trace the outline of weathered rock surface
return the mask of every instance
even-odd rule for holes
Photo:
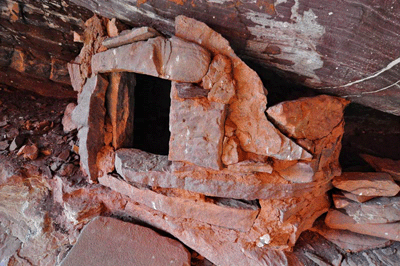
[[[198,86],[192,83],[182,83],[177,82],[175,85],[177,92],[178,97],[183,99],[200,98],[207,97],[207,96],[209,93],[209,91]]]
[[[94,73],[99,73],[121,71],[132,72],[154,76],[175,81],[184,82],[195,83],[200,81],[206,73],[211,60],[209,52],[197,44],[187,42],[179,38],[175,37],[168,39],[161,37],[156,37],[146,41],[142,41],[107,50],[107,51],[99,53],[93,56],[92,67]]]
[[[358,223],[388,223],[400,221],[400,197],[381,197],[369,200],[368,202],[362,203],[355,202],[350,200],[345,197],[337,198],[334,197],[334,201],[336,208],[341,208]]]
[[[229,171],[235,172],[248,173],[257,172],[261,172],[270,174],[274,171],[271,165],[267,163],[256,162],[248,161],[241,161],[241,162],[233,164],[232,164],[227,167]]]
[[[293,101],[286,101],[271,107],[267,111],[268,115],[277,126],[290,137],[298,139],[304,139],[315,140],[323,138],[329,135],[335,127],[337,127],[343,119],[343,111],[349,101],[341,98],[324,95],[308,98],[303,98]]]
[[[352,192],[341,191],[342,194],[347,198],[354,201],[362,203],[374,198],[376,197],[374,196],[362,196],[351,193]]]
[[[96,179],[98,174],[97,156],[104,144],[104,134],[105,116],[106,112],[105,107],[105,96],[108,85],[108,81],[99,75],[94,75],[93,77],[88,79],[78,99],[78,105],[74,110],[72,116],[73,121],[78,125],[79,150],[80,160],[83,169],[89,177],[91,179]]]
[[[76,244],[63,261],[61,265],[65,266],[86,265],[170,265],[179,265],[186,266],[190,265],[190,254],[178,241],[165,237],[161,236],[151,229],[112,218],[104,217],[99,217],[92,220],[83,230]]]
[[[116,17],[129,24],[139,26],[153,25],[157,30],[173,34],[174,30],[173,18],[179,15],[186,15],[210,25],[229,40],[237,53],[255,62],[271,67],[276,67],[289,73],[292,78],[306,85],[340,95],[359,103],[394,114],[399,115],[398,71],[400,66],[398,48],[399,37],[396,33],[400,30],[398,15],[400,6],[397,2],[383,2],[378,6],[369,1],[357,2],[323,2],[312,0],[248,2],[204,1],[193,6],[191,1],[149,1],[131,7],[131,2],[127,0],[102,0],[96,1],[72,0],[77,3],[110,18]],[[371,30],[371,25],[382,25],[378,28]],[[374,52],[381,47],[386,47],[378,53]],[[355,25],[350,30],[348,25]],[[371,31],[375,38],[370,38]]]
[[[331,209],[328,213],[325,219],[326,225],[334,229],[348,230],[356,233],[368,235],[383,238],[392,240],[399,241],[400,237],[400,224],[399,222],[383,224],[362,223],[358,223],[351,217],[337,210],[333,210]]]
[[[82,91],[83,86],[85,82],[85,79],[82,78],[80,70],[80,59],[78,56],[75,60],[75,62],[71,62],[67,64],[68,69],[71,82],[73,89],[79,93]]]
[[[197,43],[216,54],[220,54],[227,57],[231,60],[233,67],[233,78],[236,82],[235,86],[236,90],[236,96],[229,105],[228,117],[236,126],[236,134],[244,151],[250,152],[262,155],[266,155],[286,160],[310,159],[312,156],[302,148],[285,136],[268,121],[264,113],[267,103],[262,82],[256,72],[251,69],[236,55],[226,39],[203,23],[183,16],[178,16],[175,23],[176,27],[175,34],[179,37],[192,42]]]
[[[127,73],[115,72],[110,74],[110,80],[106,95],[106,103],[107,113],[110,118],[112,127],[112,144],[115,149],[126,147],[132,147],[133,141],[134,119],[134,91],[136,83],[135,75],[132,73]]]
[[[169,145],[169,160],[174,161],[180,161],[189,162],[204,167],[218,170],[222,168],[221,156],[222,154],[222,145],[224,133],[224,125],[226,113],[226,106],[223,104],[200,99],[187,99],[183,100],[178,97],[175,83],[172,83],[171,96],[170,123],[170,129],[171,135]]]
[[[210,90],[210,92],[208,95],[208,99],[211,101],[223,103],[227,105],[235,94],[235,83],[232,77],[232,64],[230,59],[223,55],[217,54],[213,59],[210,65],[207,73],[202,80],[202,84],[205,89]]]
[[[275,199],[265,200],[260,200],[261,210],[254,224],[253,230],[262,234],[257,245],[261,247],[265,246],[280,250],[290,250],[293,246],[302,232],[312,227],[315,220],[329,209],[330,204],[328,196],[322,192],[322,195],[315,195],[315,197],[310,197],[306,195],[301,199],[292,198],[279,200]]]
[[[354,254],[349,254],[343,261],[341,265],[343,266],[364,265],[394,265],[398,264],[400,257],[398,250],[400,247],[400,242],[394,242],[393,244],[385,248],[377,249],[370,250]]]
[[[224,138],[222,155],[221,159],[224,165],[228,166],[231,165],[239,163],[239,161],[242,161],[245,155],[241,148],[240,147],[240,143],[237,137],[233,136],[229,137]],[[226,124],[225,127],[226,129]]]
[[[392,241],[382,238],[375,237],[356,233],[346,230],[332,229],[325,225],[322,219],[317,221],[315,226],[311,230],[318,233],[344,250],[348,252],[358,252],[370,249],[382,248],[391,245]]]
[[[64,112],[64,115],[62,119],[62,123],[64,132],[67,133],[72,131],[76,129],[77,127],[77,125],[73,122],[72,117],[73,110],[75,109],[76,105],[75,103],[69,103],[66,108]]]
[[[285,179],[291,182],[298,183],[306,183],[311,182],[315,180],[315,172],[316,172],[312,164],[303,162],[299,162],[286,168],[277,170],[278,173]]]
[[[226,169],[218,171],[213,170],[192,165],[178,163],[171,165],[166,156],[147,154],[144,151],[137,154],[135,150],[127,149],[121,149],[116,152],[116,157],[115,164],[117,173],[121,175],[126,181],[136,183],[165,188],[179,188],[211,196],[249,200],[260,199],[300,197],[306,193],[314,191],[324,192],[331,188],[331,183],[324,179],[308,183],[290,183],[274,172],[272,174],[264,173],[239,173]],[[158,164],[161,166],[155,168]]]
[[[113,37],[105,39],[102,44],[107,48],[113,48],[124,45],[140,41],[144,41],[150,38],[153,38],[160,35],[157,31],[152,28],[148,27],[141,27],[139,28],[134,28],[131,30],[122,31],[118,36]]]
[[[393,160],[386,158],[380,158],[365,154],[362,154],[361,157],[366,161],[378,172],[384,172],[388,173],[392,176],[394,180],[399,181],[400,181],[400,160]]]
[[[347,191],[357,195],[368,196],[394,196],[400,191],[400,187],[395,183],[389,174],[385,173],[378,173],[370,172],[366,173],[356,172],[348,172],[334,178],[332,183],[335,187],[345,191]]]
[[[249,231],[253,224],[259,212],[258,207],[236,200],[230,200],[220,201],[215,204],[200,200],[193,200],[183,197],[173,197],[154,192],[147,189],[140,189],[126,183],[111,176],[104,176],[98,179],[102,185],[109,187],[115,191],[127,196],[133,200],[155,210],[160,211],[170,216],[180,218],[188,218],[204,222],[210,224],[220,226],[245,232]]]

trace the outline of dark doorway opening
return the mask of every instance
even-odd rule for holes
[[[133,148],[136,148],[151,153],[163,155],[168,155],[170,134],[169,129],[169,115],[171,100],[170,102],[171,81],[145,75],[137,74],[136,77],[136,84],[134,96],[135,97],[134,118]]]

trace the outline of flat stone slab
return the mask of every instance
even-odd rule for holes
[[[79,149],[80,161],[83,169],[88,175],[90,179],[96,179],[98,174],[97,159],[98,154],[104,145],[104,124],[106,111],[105,108],[105,97],[108,84],[108,81],[99,75],[94,75],[90,78],[88,78],[78,98],[78,104],[72,113],[72,119],[78,128]]]
[[[332,181],[333,186],[342,190],[350,192],[357,195],[364,196],[394,196],[400,191],[400,187],[395,183],[390,175],[386,173],[381,173],[369,172],[365,173],[359,172],[347,172],[349,173],[344,173],[340,176],[334,178]]]
[[[321,193],[330,189],[332,184],[325,180],[320,180],[308,183],[291,183],[286,180],[274,172],[270,174],[266,173],[239,173],[226,169],[218,171],[181,163],[172,163],[168,161],[167,156],[155,155],[143,152],[138,152],[134,149],[121,149],[116,151],[115,166],[117,172],[128,182],[137,183],[165,188],[179,188],[211,196],[229,198],[252,200],[259,199],[301,197],[306,193],[313,191],[320,191]],[[155,161],[150,166],[145,162],[146,160]],[[154,168],[158,161],[162,167]],[[149,159],[144,158],[146,153]]]
[[[364,203],[360,203],[350,200],[343,196],[333,195],[333,198],[336,208],[340,208],[346,211],[347,215],[351,216],[357,223],[388,223],[400,221],[400,197],[381,197],[369,200],[369,201]]]
[[[115,178],[111,176],[104,176],[99,179],[100,184],[109,187],[115,191],[128,196],[133,200],[137,202],[145,205],[151,208],[162,212],[170,216],[180,218],[188,218],[215,225],[245,232],[249,231],[253,224],[259,212],[259,207],[232,199],[228,199],[220,200],[214,203],[198,200],[193,200],[182,197],[173,197],[160,194],[148,189],[140,189],[133,186],[124,181]]]
[[[200,82],[203,77],[207,72],[211,59],[210,53],[205,49],[197,44],[188,42],[176,37],[168,39],[161,37],[158,37],[147,40],[125,45],[107,50],[107,51],[95,54],[92,59],[92,70],[94,73],[117,72],[132,72],[154,76],[175,81],[194,83]]]
[[[182,244],[175,240],[160,235],[154,231],[148,228],[134,224],[121,221],[114,218],[106,217],[97,217],[84,227],[76,243],[61,264],[63,266],[75,266],[79,265],[92,266],[127,265],[125,266],[150,265],[176,265],[189,266],[191,257],[189,253]]]
[[[134,121],[134,91],[136,83],[135,74],[126,72],[122,73],[115,72],[110,74],[110,83],[107,90],[106,99],[107,112],[110,118],[112,127],[112,144],[115,149],[126,147],[132,147],[133,143]]]
[[[337,229],[348,230],[356,233],[368,235],[388,239],[398,241],[400,240],[400,223],[398,222],[394,223],[380,224],[357,223],[353,218],[337,210],[330,209],[325,219],[326,225],[333,229]]]
[[[171,92],[170,125],[170,131],[171,133],[169,145],[169,160],[174,161],[182,161],[192,163],[204,167],[218,170],[222,168],[222,163],[221,159],[222,153],[222,146],[224,134],[224,125],[226,114],[226,108],[225,104],[217,103],[199,99],[180,99],[177,94],[176,83],[173,82]]]
[[[141,27],[139,28],[135,28],[131,30],[122,31],[118,36],[110,38],[105,39],[102,44],[107,48],[113,48],[124,45],[140,41],[144,41],[150,38],[151,38],[159,36],[161,34],[154,29],[149,27]]]
[[[309,229],[316,232],[321,235],[328,240],[332,242],[338,246],[342,249],[348,252],[359,252],[365,250],[379,248],[384,247],[389,245],[393,242],[387,239],[355,233],[347,230],[332,229],[325,225],[322,219],[319,221],[317,221],[314,227]]]
[[[377,171],[380,172],[384,172],[388,173],[392,176],[394,180],[399,181],[400,181],[400,160],[394,160],[386,158],[375,157],[370,155],[364,154],[362,154],[361,157]]]

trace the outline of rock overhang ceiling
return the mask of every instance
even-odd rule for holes
[[[78,53],[80,45],[73,42],[73,31],[81,33],[84,21],[90,17],[92,12],[111,18],[115,17],[132,26],[151,26],[161,32],[170,36],[174,33],[174,18],[178,15],[185,15],[206,23],[227,38],[237,54],[259,64],[282,71],[291,79],[316,89],[322,90],[392,114],[399,114],[399,69],[400,56],[398,47],[399,17],[400,3],[396,1],[381,1],[372,3],[368,1],[332,3],[309,0],[283,1],[151,1],[86,1],[74,0],[22,1],[8,0],[1,3],[1,38],[0,49],[4,56],[2,61],[1,82],[19,88],[35,90],[42,94],[58,97],[75,97],[70,90],[65,63]],[[42,67],[32,68],[34,64]]]

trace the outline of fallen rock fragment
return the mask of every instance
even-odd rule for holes
[[[8,142],[9,141],[0,141],[0,151],[6,150],[10,145]]]
[[[39,153],[39,151],[38,147],[34,144],[28,144],[30,145],[25,145],[20,148],[17,154],[18,156],[23,155],[23,156],[25,159],[34,160],[38,157]]]
[[[343,111],[349,102],[342,98],[325,95],[307,98],[302,98],[298,100],[283,102],[271,107],[266,111],[272,120],[280,129],[291,137],[298,139],[305,139],[316,140],[327,136],[343,120]]]
[[[300,162],[283,169],[277,170],[277,171],[282,177],[291,182],[298,183],[306,183],[314,181],[314,178],[316,170],[310,163]]]
[[[222,168],[222,164],[221,160],[224,124],[226,113],[226,105],[214,102],[203,102],[202,99],[187,99],[183,100],[178,97],[175,82],[173,82],[171,92],[170,127],[171,135],[169,145],[169,160],[174,161],[180,161],[189,162],[204,167],[218,170]]]
[[[183,82],[196,83],[200,81],[206,73],[211,60],[209,52],[202,47],[194,43],[187,42],[179,38],[175,37],[168,39],[161,37],[157,37],[148,40],[118,47],[94,55],[92,61],[92,66],[94,73],[99,73],[121,71],[132,72],[154,76],[175,81]]]
[[[75,61],[67,64],[69,74],[71,81],[71,82],[73,89],[79,93],[82,91],[82,88],[85,82],[85,78],[84,80],[81,76],[80,68],[80,64],[78,62],[80,61],[79,56]]]
[[[66,108],[64,112],[64,117],[63,115],[62,121],[63,129],[65,133],[68,133],[76,129],[77,127],[75,123],[73,122],[72,118],[72,114],[76,106],[76,104],[74,103],[69,103]]]
[[[233,137],[226,138],[224,139],[223,146],[222,156],[221,159],[224,165],[228,166],[234,164],[238,163],[238,162],[243,160],[244,156],[244,152],[242,151],[240,147],[240,143],[237,137],[231,136]]]
[[[105,39],[102,44],[109,49],[128,44],[140,41],[144,41],[150,39],[148,38],[153,38],[161,35],[157,31],[152,28],[148,27],[142,27],[138,28],[134,28],[131,30],[126,30],[121,32],[120,35],[110,38]]]
[[[392,176],[394,180],[399,181],[400,181],[400,160],[391,160],[393,159],[375,157],[370,155],[364,154],[360,156],[378,172],[384,172],[388,173]]]
[[[92,220],[83,230],[77,242],[67,256],[62,262],[61,266],[88,265],[86,266],[117,265],[179,265],[190,266],[190,253],[186,250],[182,244],[175,240],[161,236],[151,229],[141,226],[121,221],[114,218],[103,217],[99,217]]]
[[[365,173],[359,172],[348,172],[334,178],[332,182],[333,186],[342,190],[350,192],[356,195],[369,196],[394,196],[400,191],[400,187],[395,183],[389,174],[385,173],[381,173],[369,172]]]
[[[330,209],[325,219],[326,225],[333,229],[337,229],[348,230],[356,233],[388,239],[396,241],[400,241],[400,223],[398,222],[382,224],[362,223],[358,223],[351,217],[337,210]]]
[[[364,250],[380,248],[388,246],[393,242],[387,239],[355,233],[347,230],[332,229],[325,225],[322,219],[316,223],[316,225],[310,229],[318,233],[344,250],[348,252],[359,252]]]
[[[12,151],[13,151],[20,148],[23,144],[25,142],[26,136],[23,134],[18,134],[13,140],[10,145],[9,150]]]

